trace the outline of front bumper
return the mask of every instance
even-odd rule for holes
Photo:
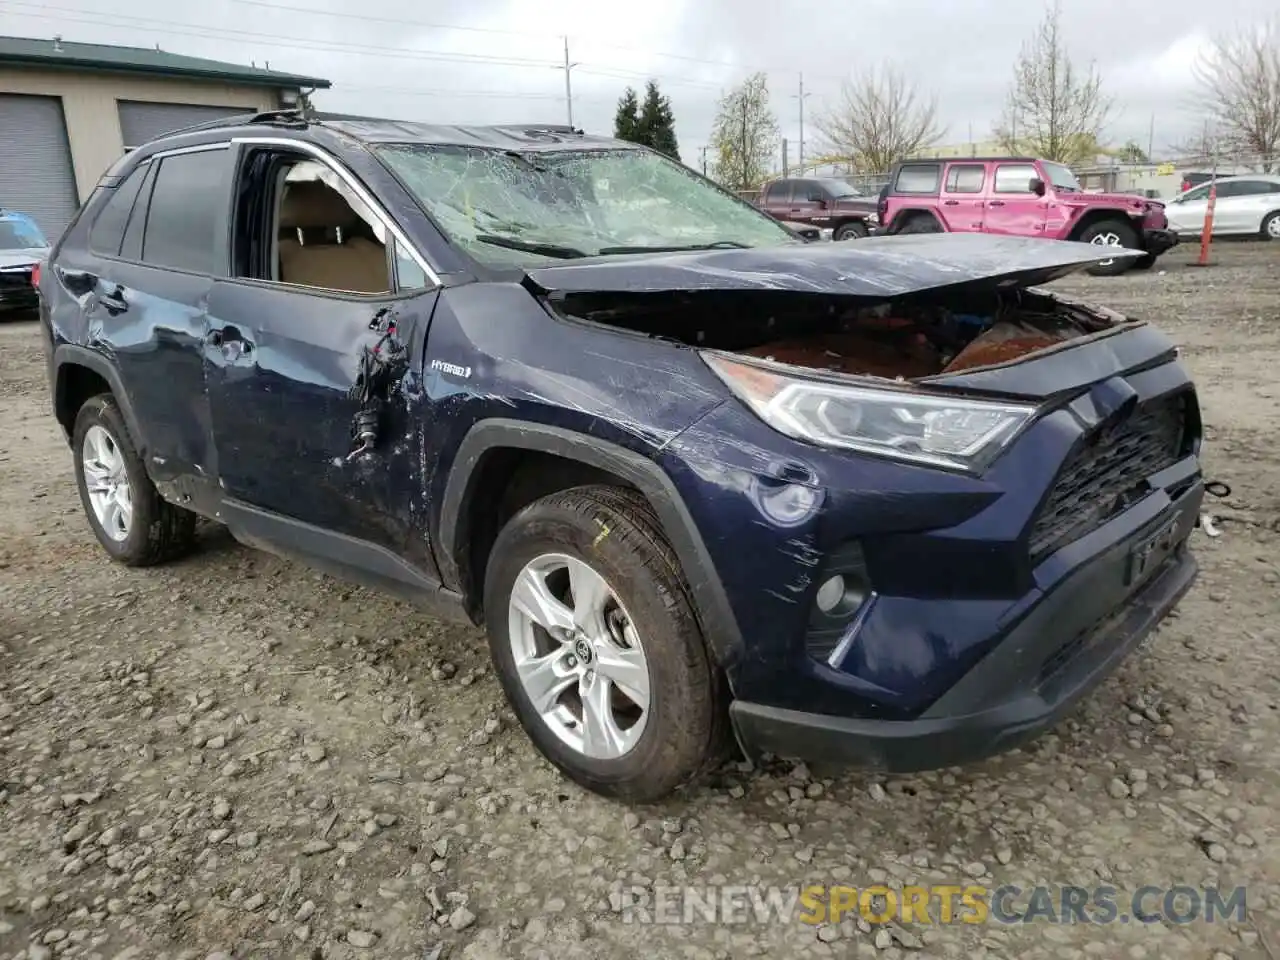
[[[1180,241],[1177,233],[1171,229],[1145,229],[1143,233],[1143,248],[1149,255],[1158,256],[1178,245]]]
[[[1198,483],[1155,518],[1078,569],[1032,607],[991,652],[915,720],[886,720],[840,717],[735,700],[729,709],[738,740],[749,756],[764,753],[820,761],[833,761],[893,772],[910,772],[968,763],[1018,746],[1053,726],[1145,640],[1194,583],[1198,567],[1186,544],[1197,522],[1204,488]],[[1143,557],[1141,572],[1135,574],[1135,557]]]

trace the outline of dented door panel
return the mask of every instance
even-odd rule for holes
[[[357,418],[363,406],[356,392],[363,353],[383,340],[389,320],[396,324],[392,337],[408,343],[429,320],[436,292],[401,299],[349,298],[253,282],[218,283],[210,299],[210,336],[203,348],[220,481],[225,496],[308,524],[428,559],[426,544],[410,530],[410,495],[405,480],[413,475],[418,454],[407,410],[407,358],[380,389],[382,403],[374,421],[372,441],[362,453]]]

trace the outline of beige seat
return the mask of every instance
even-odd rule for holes
[[[339,193],[319,181],[286,182],[280,215],[278,248],[279,279],[283,282],[336,290],[370,293],[389,291],[389,277],[384,246],[360,234],[369,229]]]

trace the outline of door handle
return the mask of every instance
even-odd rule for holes
[[[98,294],[98,300],[110,314],[115,315],[129,310],[129,305],[124,295],[124,288],[117,284],[113,291]]]
[[[959,201],[954,199],[949,199],[944,201],[944,205],[950,206],[954,206],[959,205]]]
[[[217,329],[210,331],[205,338],[206,344],[216,347],[220,347],[223,342],[223,334],[221,330]]]
[[[988,201],[988,205],[992,207],[1001,207],[1005,205],[1005,201],[996,200]]]

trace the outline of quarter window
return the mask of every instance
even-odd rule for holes
[[[937,193],[939,189],[940,173],[940,164],[909,164],[901,167],[897,176],[895,184],[895,192],[909,194],[928,194]]]
[[[119,256],[127,223],[142,185],[151,166],[145,163],[138,167],[122,182],[116,186],[94,222],[89,235],[89,249],[96,253],[112,256]]]

